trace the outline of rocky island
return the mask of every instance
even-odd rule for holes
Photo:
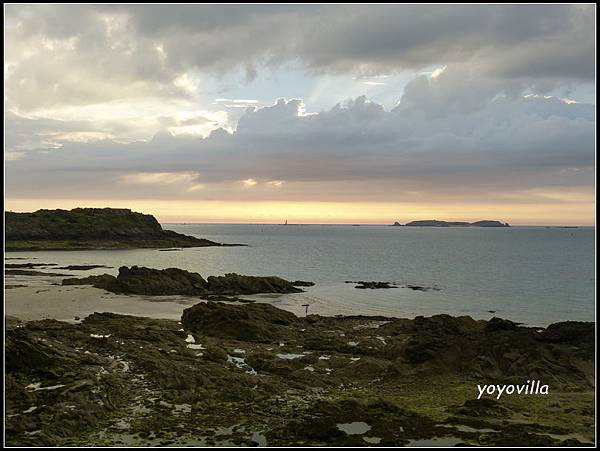
[[[403,226],[416,227],[510,227],[509,223],[504,223],[500,221],[494,220],[482,220],[474,222],[455,221],[425,220],[416,220],[418,221],[413,221],[406,224]],[[392,226],[401,226],[403,225],[396,221]]]
[[[109,249],[225,246],[227,245],[186,235],[163,229],[156,219],[151,215],[134,212],[129,209],[101,208],[77,208],[70,210],[40,210],[30,213],[5,212],[5,251]]]

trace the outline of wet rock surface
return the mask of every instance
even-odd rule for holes
[[[135,446],[288,445],[385,446],[445,444],[531,446],[590,444],[594,439],[594,323],[557,323],[539,332],[537,327],[489,328],[490,322],[442,315],[412,320],[362,316],[345,317],[297,316],[266,304],[235,304],[212,302],[198,304],[185,311],[181,321],[160,320],[109,313],[95,313],[76,324],[47,320],[24,323],[15,318],[6,318],[6,444],[23,446],[128,445]],[[550,386],[549,396],[477,397],[477,383],[521,383],[535,378]]]
[[[136,266],[128,267],[119,267],[119,273],[117,277],[108,274],[83,278],[71,278],[63,280],[63,285],[82,285],[89,284],[116,293],[150,295],[190,295],[194,296],[211,295],[237,295],[265,293],[287,293],[302,292],[290,282],[275,276],[262,277],[241,275],[230,273],[223,276],[210,276],[205,280],[200,274],[176,268],[170,268],[162,270]]]

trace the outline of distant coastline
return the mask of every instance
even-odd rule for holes
[[[481,220],[473,222],[457,221],[452,222],[448,221],[432,220],[416,220],[403,225],[398,222],[394,222],[393,226],[400,227],[404,226],[411,227],[511,227],[507,222],[503,222],[496,220]]]

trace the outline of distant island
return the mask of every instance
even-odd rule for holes
[[[504,223],[500,221],[494,220],[482,220],[470,223],[470,222],[457,221],[453,222],[446,221],[432,220],[416,220],[418,221],[413,221],[406,224],[404,226],[415,227],[510,227],[509,223]],[[403,226],[403,225],[398,222],[394,222],[393,226]]]
[[[70,210],[40,210],[30,213],[5,212],[5,251],[41,250],[67,250],[186,247],[226,246],[223,244],[178,233],[164,229],[152,215],[134,212],[129,209],[101,208],[77,208]]]

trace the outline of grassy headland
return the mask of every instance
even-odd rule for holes
[[[134,212],[128,209],[98,208],[78,208],[71,210],[40,210],[30,213],[5,212],[5,251],[116,249],[143,248],[222,246],[223,244],[162,229],[157,220],[151,215]]]

